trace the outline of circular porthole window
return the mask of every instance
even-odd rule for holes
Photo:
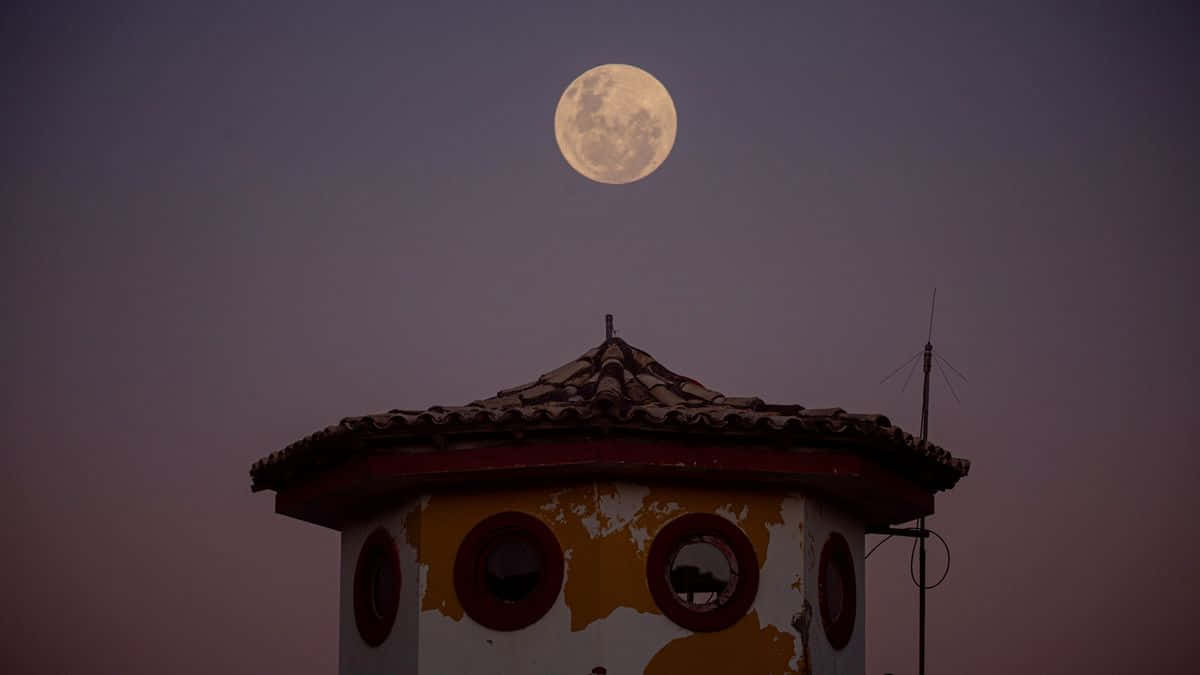
[[[459,548],[455,563],[455,587],[458,598],[467,614],[478,623],[492,629],[506,631],[518,630],[536,622],[553,606],[562,585],[564,564],[562,550],[552,531],[537,518],[519,512],[506,512],[491,516],[477,524],[466,536]]]
[[[398,611],[401,576],[398,556],[393,539],[384,528],[378,528],[367,537],[360,551],[353,580],[353,596],[356,625],[363,640],[372,647],[382,644],[390,632]]]
[[[826,635],[833,649],[842,649],[849,641],[854,629],[857,601],[854,563],[848,543],[842,535],[835,532],[830,535],[822,550],[819,566],[818,586],[821,617]]]
[[[664,526],[652,543],[647,563],[647,578],[651,594],[660,610],[675,623],[690,630],[704,632],[721,630],[733,624],[747,612],[755,599],[758,583],[758,561],[751,544],[745,535],[736,525],[721,517],[709,514],[689,514],[676,519]]]

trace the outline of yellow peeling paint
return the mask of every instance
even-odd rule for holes
[[[563,592],[565,603],[570,610],[572,631],[581,631],[594,621],[605,618],[619,607],[628,607],[643,613],[659,613],[644,580],[644,556],[639,557],[629,528],[635,521],[619,526],[595,507],[602,497],[611,499],[617,497],[617,486],[611,483],[598,483],[557,493],[549,511],[555,514],[555,533],[569,558],[567,562],[567,577]],[[593,535],[584,524],[590,520],[597,533]]]
[[[682,673],[737,673],[741,675],[796,675],[805,671],[807,665],[802,662],[800,671],[792,670],[788,664],[795,658],[795,642],[794,637],[770,625],[760,628],[756,612],[751,612],[727,630],[711,633],[695,633],[671,641],[655,654],[644,670],[644,675],[678,675]]]
[[[518,511],[539,516],[538,507],[545,495],[539,492],[516,492],[475,494],[445,494],[432,497],[424,504],[420,516],[418,558],[420,564],[427,567],[427,583],[421,602],[422,611],[435,610],[456,621],[461,620],[464,613],[455,593],[453,576],[455,559],[459,545],[471,528],[488,516],[505,511]]]
[[[571,631],[580,631],[623,606],[644,613],[660,614],[650,594],[645,577],[645,563],[651,541],[664,524],[684,513],[720,513],[737,521],[753,545],[760,565],[765,564],[770,523],[781,524],[783,494],[735,494],[728,491],[673,487],[652,487],[629,522],[617,522],[597,506],[602,503],[613,503],[621,498],[618,486],[613,482],[582,483],[564,488],[546,488],[477,494],[436,494],[429,499],[420,515],[418,559],[429,570],[421,610],[436,610],[457,621],[464,615],[454,590],[453,567],[459,544],[474,524],[495,513],[514,509],[540,518],[551,528],[563,549],[566,565],[564,600],[571,613]],[[640,544],[634,533],[646,534]]]

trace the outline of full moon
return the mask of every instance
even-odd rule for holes
[[[629,65],[607,64],[592,68],[575,79],[561,96],[555,114],[555,134],[559,148],[569,165],[585,177],[602,183],[623,184],[642,179],[657,169],[670,153],[675,140],[677,119],[673,102],[665,87],[646,71]]]

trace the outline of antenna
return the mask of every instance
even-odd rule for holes
[[[606,337],[606,341],[612,339],[614,335],[613,320],[613,314],[605,314]]]
[[[922,356],[923,381],[922,404],[920,423],[920,441],[922,446],[928,443],[929,422],[930,375],[932,366],[936,363],[951,393],[957,402],[959,399],[942,364],[946,366],[965,382],[967,378],[946,359],[935,352],[932,344],[937,288],[933,289],[928,327],[927,340],[923,349],[914,354],[901,365],[881,380],[881,384],[890,379],[911,363],[912,367],[904,385],[905,390],[916,367],[917,356]],[[915,537],[919,548],[919,611],[918,675],[925,675],[926,617],[926,592],[929,588],[926,575],[926,540],[931,531],[926,528],[926,518],[921,516],[915,529],[895,529],[889,528],[882,532],[890,537],[895,535]]]
[[[926,541],[927,533],[925,516],[921,516],[918,522],[919,568],[919,630],[918,675],[925,675],[926,625]],[[928,442],[929,389],[931,364],[933,355],[932,334],[936,303],[936,288],[934,288],[930,311],[929,330],[923,352],[923,385],[920,439],[923,446]]]

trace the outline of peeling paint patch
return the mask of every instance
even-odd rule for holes
[[[646,497],[650,491],[647,487],[630,484],[619,484],[620,489],[614,492],[597,492],[597,508],[600,515],[606,521],[603,530],[599,533],[605,535],[611,534],[629,526],[634,520],[643,506]]]
[[[459,546],[471,528],[488,516],[505,511],[518,511],[541,518],[555,533],[565,551],[569,547],[561,532],[564,524],[553,522],[553,514],[543,508],[548,502],[553,503],[556,495],[544,490],[529,490],[491,493],[446,493],[429,496],[420,515],[418,559],[428,577],[421,598],[421,611],[435,610],[458,622],[465,616],[454,587],[453,570]]]
[[[615,519],[602,512],[602,505],[621,502],[625,486],[609,482],[601,482],[573,492],[562,501],[571,514],[581,510],[590,517],[581,519],[569,519],[555,530],[564,548],[572,550],[563,598],[570,611],[570,631],[582,631],[593,622],[607,617],[620,607],[627,607],[642,613],[659,613],[644,581],[644,557],[639,554],[627,532],[628,519],[625,526],[609,527]],[[639,513],[641,504],[640,499],[631,512]],[[588,527],[589,522],[595,522],[597,527]]]
[[[766,561],[770,525],[782,524],[782,494],[741,494],[731,503],[729,491],[687,487],[649,487],[626,483],[596,482],[552,490],[541,489],[475,494],[452,493],[435,495],[425,502],[416,530],[419,538],[418,558],[428,576],[421,598],[422,611],[434,610],[458,622],[464,617],[453,584],[453,567],[459,544],[470,529],[485,517],[510,509],[538,517],[551,528],[563,549],[566,568],[563,599],[570,614],[570,631],[579,632],[623,607],[640,613],[660,614],[649,592],[644,573],[649,542],[665,524],[681,513],[726,513],[738,522],[752,543],[761,567]]]
[[[793,637],[771,625],[759,628],[757,614],[753,611],[727,630],[711,633],[696,633],[671,641],[656,653],[644,669],[644,675],[674,675],[705,672],[738,673],[742,675],[795,675],[803,671],[792,669],[789,664],[795,660],[795,642]]]
[[[610,527],[586,538],[575,538],[578,544],[566,585],[565,600],[571,611],[571,631],[581,631],[593,622],[608,616],[619,607],[627,607],[643,613],[660,614],[650,594],[645,577],[647,544],[663,526],[679,513],[711,513],[728,504],[728,492],[678,487],[644,487],[627,484],[596,483],[594,508],[608,511]],[[742,525],[755,548],[760,564],[766,560],[768,523],[782,523],[781,496],[756,494],[743,496],[739,504],[747,515]],[[627,516],[618,520],[605,506],[621,503]]]

